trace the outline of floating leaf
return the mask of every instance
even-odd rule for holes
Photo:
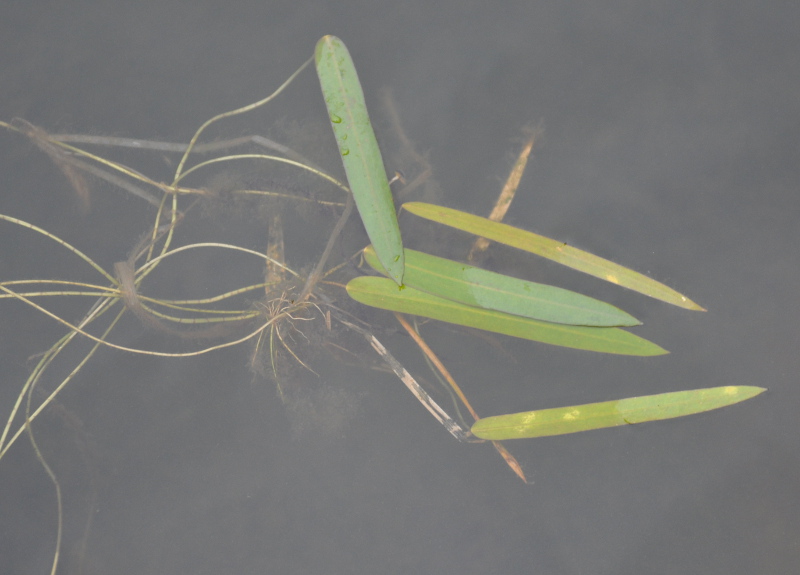
[[[673,289],[644,275],[602,258],[555,240],[527,231],[457,210],[421,202],[410,202],[403,205],[403,208],[418,216],[547,258],[566,266],[674,305],[691,310],[706,311],[702,307]]]
[[[763,392],[765,388],[750,386],[727,386],[674,392],[596,403],[488,417],[481,419],[474,424],[471,430],[476,437],[494,441],[560,435],[589,430],[674,418],[704,412],[734,404],[753,397]]]
[[[363,304],[383,309],[426,317],[455,324],[565,347],[600,352],[644,356],[661,355],[669,352],[655,344],[619,328],[574,326],[540,321],[486,309],[469,306],[417,290],[407,286],[399,287],[386,278],[363,276],[351,280],[347,285],[347,291],[350,297]]]
[[[353,62],[344,43],[336,37],[328,35],[322,38],[317,44],[315,52],[316,67],[325,101],[351,190],[358,210],[370,240],[375,247],[378,257],[390,276],[398,285],[402,284],[404,265],[401,236],[394,205],[381,154],[368,115],[363,93]]]
[[[525,281],[410,249],[405,249],[405,267],[404,284],[410,287],[467,305],[502,311],[507,313],[544,321],[572,325],[595,326],[632,326],[640,323],[636,318],[607,303],[558,287]],[[385,273],[371,245],[364,250],[365,260],[378,272]]]

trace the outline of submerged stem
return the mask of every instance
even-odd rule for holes
[[[180,179],[183,173],[183,168],[199,137],[206,128],[213,123],[221,119],[253,110],[267,103],[276,97],[315,59],[311,57],[304,63],[283,83],[271,94],[267,97],[259,101],[234,110],[217,115],[203,123],[193,136],[179,164],[175,174],[173,185]]]
[[[349,194],[345,208],[329,238],[324,251],[313,271],[309,276],[298,299],[302,301],[309,297],[315,285],[323,273],[324,267],[336,241],[353,210],[354,206],[353,194]]]

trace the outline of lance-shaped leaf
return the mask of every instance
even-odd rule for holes
[[[350,297],[363,304],[388,310],[416,315],[460,325],[564,347],[616,354],[644,356],[661,355],[669,352],[655,344],[619,328],[574,326],[540,321],[492,310],[470,306],[423,292],[407,286],[400,288],[387,278],[363,276],[351,280],[347,285],[347,291]]]
[[[508,225],[453,209],[420,202],[408,202],[402,208],[418,216],[550,259],[566,266],[674,305],[691,310],[706,311],[702,307],[673,289],[651,278],[605,259],[552,239]]]
[[[609,304],[562,288],[522,280],[406,248],[404,284],[425,292],[468,305],[501,311],[511,314],[551,322],[572,325],[595,326],[631,326],[641,324],[636,318]],[[387,275],[380,263],[372,246],[368,246],[364,251],[365,260],[377,271]]]
[[[765,388],[750,386],[726,386],[720,387],[674,392],[596,403],[488,417],[476,421],[471,430],[476,437],[494,441],[568,434],[577,432],[679,417],[704,412],[734,404],[753,397],[763,392]]]
[[[378,257],[390,276],[398,285],[402,285],[404,266],[401,235],[394,205],[381,154],[370,121],[360,83],[352,60],[344,43],[336,37],[327,35],[317,43],[315,54],[316,68],[330,119],[351,190],[359,213],[371,242],[375,247]]]

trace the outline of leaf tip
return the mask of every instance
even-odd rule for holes
[[[669,350],[667,350],[656,344],[653,344],[654,348],[651,355],[656,356],[667,355],[671,353]]]
[[[318,65],[323,56],[323,51],[328,47],[333,47],[333,45],[337,43],[343,46],[343,42],[337,37],[333,35],[325,35],[317,42],[314,53],[316,66]]]
[[[693,311],[700,311],[705,312],[707,310],[692,300],[681,294],[679,294],[680,296],[681,303],[679,304],[680,306]]]

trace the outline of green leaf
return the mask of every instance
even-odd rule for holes
[[[404,266],[401,235],[392,196],[381,155],[370,121],[360,83],[352,60],[344,43],[336,37],[328,35],[322,38],[317,44],[315,52],[316,67],[321,87],[350,187],[358,210],[370,240],[375,247],[378,257],[390,276],[398,285],[402,285]]]
[[[351,298],[366,305],[383,309],[426,317],[455,324],[565,347],[599,352],[643,356],[661,355],[669,352],[655,344],[619,328],[574,326],[540,321],[486,309],[469,306],[417,290],[407,286],[399,287],[386,278],[363,276],[351,280],[347,285],[347,291]]]
[[[702,307],[673,289],[644,275],[597,256],[555,240],[527,231],[457,210],[420,202],[408,202],[402,208],[418,216],[550,259],[573,269],[583,272],[665,302],[687,309],[705,311]]]
[[[704,412],[734,404],[756,396],[763,392],[765,388],[750,386],[727,386],[667,393],[596,403],[488,417],[476,421],[471,430],[476,437],[488,440],[506,440],[568,434],[577,432],[679,417]]]
[[[605,327],[614,326],[631,326],[641,324],[636,318],[609,304],[559,287],[525,281],[410,249],[405,249],[405,285],[435,295],[472,306],[501,311],[511,314],[561,324]],[[365,260],[378,272],[385,274],[371,245],[364,250]]]

